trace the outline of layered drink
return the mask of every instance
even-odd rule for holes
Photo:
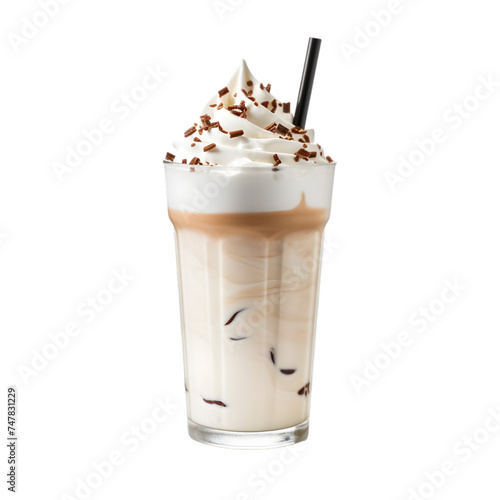
[[[179,287],[184,355],[185,381],[190,436],[200,441],[224,446],[247,447],[268,447],[297,442],[307,438],[322,236],[329,215],[334,171],[334,163],[314,141],[314,132],[294,126],[289,104],[277,100],[266,86],[257,81],[243,62],[230,82],[211,99],[196,122],[186,130],[183,138],[175,143],[175,152],[169,152],[165,161],[169,214],[176,233]]]

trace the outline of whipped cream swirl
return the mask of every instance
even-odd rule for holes
[[[270,92],[271,88],[269,84],[265,86],[255,79],[243,60],[226,87],[222,89],[207,103],[199,119],[184,133],[184,137],[174,142],[175,153],[167,153],[166,160],[193,165],[256,166],[271,166],[276,170],[283,166],[324,164],[333,163],[332,159],[326,155],[320,145],[314,143],[314,131],[310,129],[301,129],[293,125],[293,116],[290,112],[290,103],[279,102]]]

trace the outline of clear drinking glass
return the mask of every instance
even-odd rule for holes
[[[200,442],[235,448],[266,448],[296,443],[307,438],[320,264],[323,229],[329,218],[335,164],[307,166],[284,166],[278,170],[266,167],[194,166],[165,162],[169,216],[175,228],[189,436]]]

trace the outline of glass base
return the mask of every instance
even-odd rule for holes
[[[237,449],[263,449],[274,448],[294,444],[306,440],[308,436],[309,426],[308,419],[299,425],[287,428],[269,431],[243,432],[220,430],[203,426],[188,419],[188,432],[190,437],[199,442],[216,446],[221,447]]]

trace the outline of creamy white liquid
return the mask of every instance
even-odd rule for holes
[[[308,419],[318,284],[322,232],[328,217],[328,208],[309,208],[304,195],[294,209],[270,212],[210,213],[196,214],[170,209],[169,214],[176,228],[184,351],[184,359],[189,419],[199,424],[223,430],[242,431],[261,431],[285,428],[299,424]]]

